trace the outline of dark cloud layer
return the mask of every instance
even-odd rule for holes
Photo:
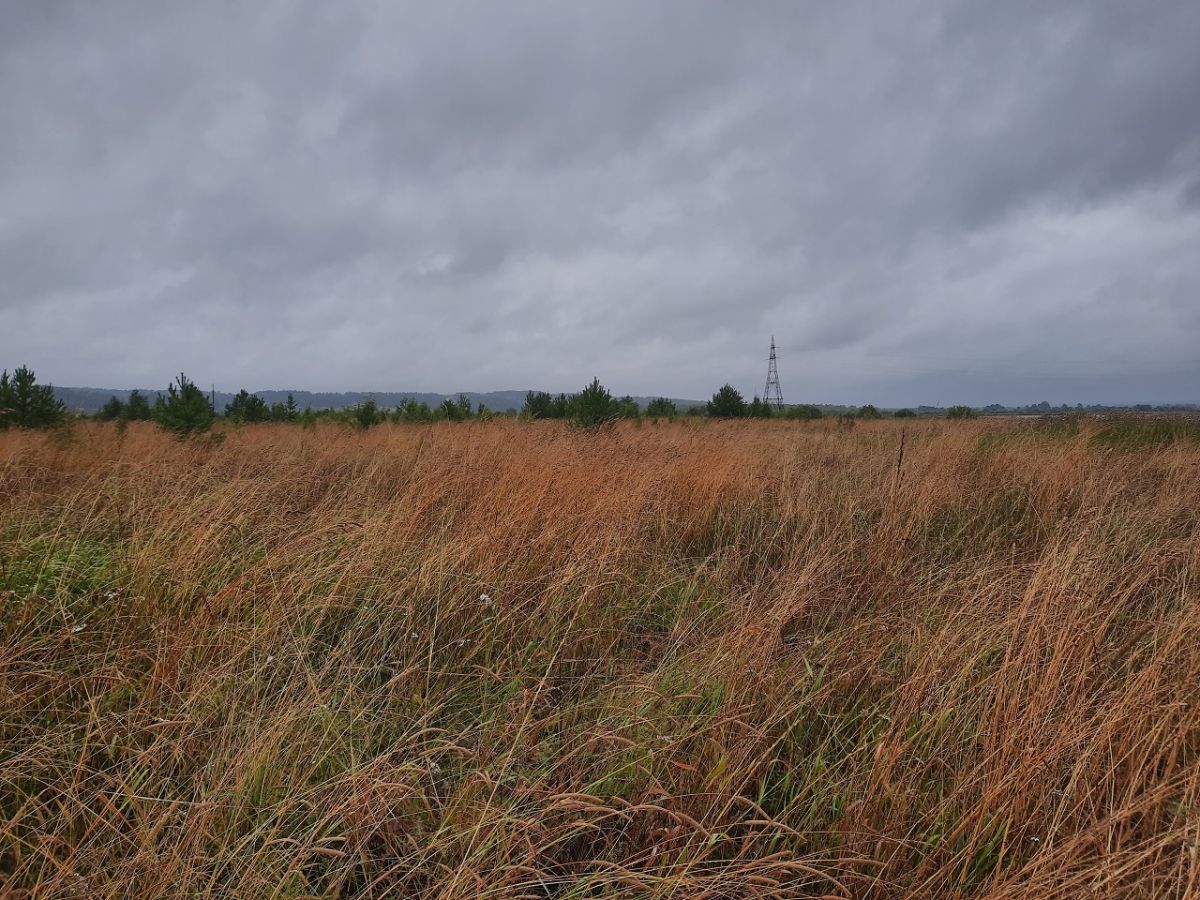
[[[28,363],[59,384],[160,385],[181,368],[220,387],[409,390],[572,389],[597,373],[617,391],[702,397],[727,379],[749,392],[761,389],[767,340],[776,335],[785,396],[797,400],[889,403],[1200,400],[1200,6],[1191,0],[1160,2],[829,4],[697,2],[299,3],[45,3],[0,5],[0,364]]]

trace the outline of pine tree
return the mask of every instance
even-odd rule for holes
[[[160,394],[156,402],[154,413],[155,419],[161,428],[182,437],[210,430],[216,417],[208,397],[185,374],[181,373],[174,384],[169,385],[166,398]]]
[[[731,418],[744,417],[747,413],[747,407],[743,397],[738,391],[729,384],[724,384],[712,397],[707,406],[707,413],[714,418]]]
[[[128,416],[128,410],[126,404],[114,395],[107,401],[97,413],[96,418],[103,421],[125,420]]]
[[[640,419],[640,409],[636,401],[631,395],[626,395],[615,401],[616,413],[620,418],[627,419]]]
[[[655,418],[672,418],[676,417],[678,413],[674,403],[669,399],[662,396],[650,401],[646,408],[646,415]]]
[[[620,413],[620,406],[612,397],[609,391],[594,377],[593,382],[573,397],[570,402],[572,422],[584,427],[593,427],[618,417]]]
[[[262,398],[245,390],[241,389],[225,407],[225,416],[232,420],[243,423],[249,423],[267,421],[270,417],[270,409]]]
[[[753,398],[751,403],[748,408],[747,415],[752,418],[771,418],[772,414],[772,409],[769,403],[762,400],[756,394]]]
[[[6,369],[0,375],[0,429],[11,427],[38,428],[48,427],[62,422],[66,416],[65,406],[55,396],[51,385],[38,385],[33,371],[24,365],[14,370],[11,380]]]
[[[153,417],[153,410],[147,398],[138,390],[135,389],[130,394],[126,406],[126,416],[131,421],[150,421]]]
[[[553,400],[552,396],[548,393],[543,391],[529,391],[526,396],[522,413],[532,419],[548,418]]]

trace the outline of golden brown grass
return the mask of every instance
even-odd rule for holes
[[[349,430],[271,425],[232,431],[221,444],[179,443],[146,427],[78,426],[73,432],[0,436],[0,894],[48,896],[777,897],[1179,897],[1200,895],[1200,446],[1188,440],[1133,447],[1096,441],[1096,426],[1055,430],[967,422],[908,424],[880,422],[847,429],[822,423],[628,425],[597,433],[512,421]]]

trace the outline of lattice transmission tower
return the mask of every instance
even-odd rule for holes
[[[771,340],[767,378],[763,398],[764,402],[778,410],[782,410],[784,405],[777,369],[776,352],[773,336]]]

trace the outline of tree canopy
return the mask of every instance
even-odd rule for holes
[[[620,407],[606,388],[594,377],[592,382],[575,396],[572,401],[572,421],[585,427],[592,427],[619,417]]]
[[[747,410],[747,415],[752,418],[757,418],[762,419],[771,418],[774,412],[770,404],[762,400],[758,396],[754,396]]]
[[[673,401],[665,397],[659,397],[650,401],[646,408],[646,415],[651,417],[662,418],[673,418],[679,414]]]
[[[707,406],[707,413],[714,418],[739,418],[747,415],[747,405],[742,395],[733,387],[729,384],[724,384],[712,397]]]
[[[267,403],[259,396],[241,389],[225,407],[225,416],[234,421],[244,423],[250,423],[268,421],[271,417],[271,410]]]
[[[153,417],[153,411],[149,401],[140,391],[135,389],[130,394],[126,406],[126,417],[132,421],[150,421]]]
[[[66,410],[64,404],[56,398],[52,385],[38,385],[34,372],[25,365],[15,369],[11,378],[7,370],[0,373],[0,429],[11,427],[38,428],[56,425],[66,418]]]
[[[168,386],[166,397],[160,394],[154,407],[154,418],[161,428],[182,437],[210,430],[216,417],[208,397],[182,372],[173,383]]]

